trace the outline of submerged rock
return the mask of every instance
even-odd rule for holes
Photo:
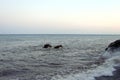
[[[106,47],[105,51],[114,51],[120,49],[120,39],[118,40],[117,40],[109,44],[107,48]]]
[[[46,44],[42,47],[45,48],[50,48],[53,47],[49,44]]]
[[[58,45],[53,48],[57,49],[62,48],[64,46],[60,45]]]

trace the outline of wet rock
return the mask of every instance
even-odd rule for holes
[[[62,45],[58,45],[53,48],[57,49],[62,48],[64,47]]]
[[[107,48],[106,47],[105,51],[114,51],[120,49],[120,40],[117,40],[109,44]]]
[[[46,44],[42,47],[45,48],[50,48],[53,47],[49,44]]]

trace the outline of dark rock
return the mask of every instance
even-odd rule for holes
[[[53,47],[49,44],[46,44],[42,47],[45,48],[50,48]]]
[[[107,48],[106,47],[105,51],[114,51],[120,48],[120,40],[117,40],[109,44]]]
[[[62,45],[58,45],[53,48],[57,49],[62,48],[64,47]]]

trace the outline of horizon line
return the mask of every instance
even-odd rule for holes
[[[120,35],[120,34],[94,34],[96,33],[88,34],[79,34],[73,33],[75,34],[66,33],[68,34],[58,33],[60,34],[56,33],[57,34],[53,33],[49,33],[45,34],[46,33],[42,34],[44,33],[37,34],[33,33],[25,34],[27,33],[22,34],[24,33],[17,34],[19,33],[10,34],[6,33],[8,34],[0,34],[1,35]]]

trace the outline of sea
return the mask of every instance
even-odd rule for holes
[[[100,35],[94,34],[96,35],[89,34],[91,35],[85,34],[1,34],[0,37],[0,80],[96,80],[95,76],[96,77],[100,77],[98,76],[106,75],[110,76],[113,75],[114,67],[115,65],[119,65],[120,61],[119,57],[120,57],[118,53],[116,56],[110,56],[108,59],[104,60],[100,59],[101,56],[106,53],[105,48],[112,42],[118,39],[120,39],[120,35]],[[44,44],[49,44],[53,46],[52,48],[43,48]],[[62,45],[63,47],[64,48],[54,49],[55,48],[53,47],[57,45]]]

